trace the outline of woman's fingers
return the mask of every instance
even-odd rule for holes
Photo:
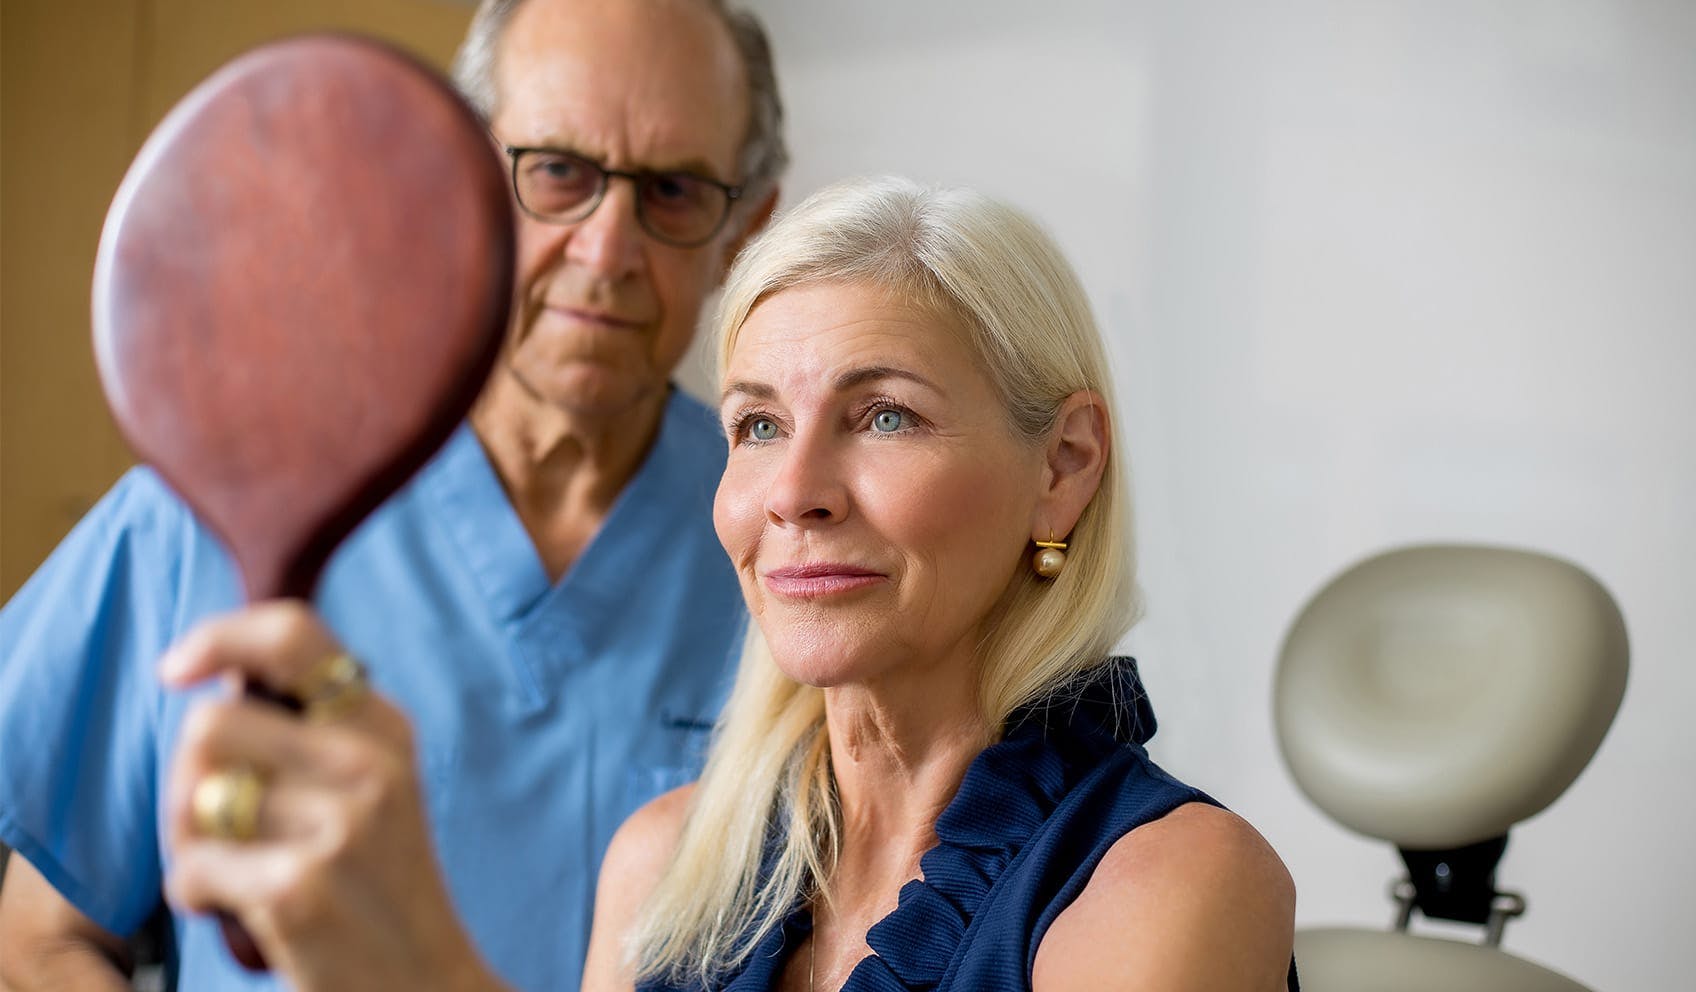
[[[435,870],[426,835],[391,816],[387,824],[398,829],[398,843],[384,843],[355,854],[274,842],[242,843],[199,839],[177,848],[166,881],[166,893],[173,905],[190,912],[222,911],[236,916],[261,947],[270,965],[302,989],[430,988],[461,987],[454,976],[481,969],[477,954],[451,910],[451,901]]]
[[[342,652],[340,645],[304,602],[297,600],[278,600],[258,604],[201,623],[166,653],[159,666],[160,677],[168,686],[182,687],[226,672],[256,680],[274,691],[286,693],[306,680],[317,664]]]
[[[203,839],[175,850],[166,881],[166,895],[174,905],[188,912],[226,911],[251,916],[241,911],[269,904],[288,891],[298,874],[298,857],[288,848],[266,844],[256,845],[235,841]]]
[[[165,880],[165,895],[174,906],[191,913],[226,913],[238,918],[262,949],[272,968],[294,976],[300,969],[294,951],[299,942],[318,934],[354,926],[341,906],[349,900],[335,890],[335,876],[294,845],[250,844],[230,841],[199,840],[177,850]]]
[[[268,843],[294,844],[310,850],[333,850],[355,832],[346,797],[334,786],[304,784],[285,778],[274,778],[256,770],[242,769],[233,775],[252,774],[256,789],[243,833],[225,829],[229,819],[216,805],[228,799],[223,789],[228,783],[229,770],[210,771],[193,778],[182,776],[172,786],[184,790],[180,808],[174,795],[169,828],[171,841],[176,849],[185,849],[203,840],[251,846]]]
[[[278,600],[251,606],[201,623],[166,653],[159,663],[159,675],[168,687],[182,688],[222,674],[235,686],[257,683],[271,693],[306,702],[306,717],[319,723],[362,726],[398,747],[411,749],[411,732],[405,717],[372,693],[364,668],[348,654],[306,604],[296,600]]]
[[[403,714],[370,690],[363,668],[343,653],[340,645],[305,605],[297,601],[276,601],[246,608],[202,624],[169,652],[160,670],[166,681],[185,686],[222,673],[306,698],[306,713],[298,714],[249,695],[199,702],[183,721],[167,790],[167,827],[174,842],[183,843],[204,835],[248,840],[269,829],[286,838],[302,830],[345,834],[388,799],[416,792],[411,729]],[[339,804],[316,812],[314,825],[301,811],[307,804],[289,799],[315,790],[328,791]]]
[[[204,701],[193,708],[183,722],[167,789],[167,819],[173,838],[186,838],[197,832],[194,807],[195,793],[209,777],[238,769],[250,770],[260,780],[259,827],[260,836],[296,836],[304,830],[334,829],[339,811],[333,803],[320,802],[308,816],[308,805],[289,796],[328,795],[342,803],[404,782],[411,774],[411,750],[405,739],[405,722],[398,712],[380,700],[373,700],[364,721],[378,726],[368,728],[347,724],[310,724],[273,705],[244,698]]]
[[[273,965],[302,988],[392,987],[386,976],[418,974],[412,988],[441,979],[440,961],[475,961],[436,867],[410,726],[402,713],[370,689],[363,668],[347,657],[331,633],[300,602],[272,602],[247,608],[203,624],[170,651],[159,667],[165,683],[179,688],[222,676],[237,685],[258,685],[303,702],[301,713],[240,693],[197,701],[181,724],[166,794],[170,863],[167,891],[175,904],[191,911],[221,910],[236,914]],[[357,956],[348,956],[348,935],[358,933]]]

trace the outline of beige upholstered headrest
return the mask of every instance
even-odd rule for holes
[[[1578,776],[1603,738],[1624,693],[1629,650],[1623,620],[1609,592],[1579,567],[1542,554],[1489,547],[1421,545],[1380,554],[1346,570],[1310,600],[1285,638],[1275,685],[1275,723],[1285,759],[1300,787],[1333,818],[1356,831],[1410,848],[1439,850],[1495,837],[1546,807]]]

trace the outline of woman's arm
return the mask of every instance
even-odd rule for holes
[[[638,910],[658,882],[676,847],[694,787],[691,783],[657,797],[636,811],[615,833],[604,858],[598,882],[593,922],[582,988],[583,992],[631,992],[634,986],[634,963],[625,956],[625,942]]]
[[[1058,916],[1040,944],[1033,969],[1034,992],[1137,989],[1273,992],[1284,990],[1293,942],[1295,892],[1293,883],[1276,853],[1246,821],[1225,810],[1193,802],[1130,832],[1111,847],[1076,901]]]

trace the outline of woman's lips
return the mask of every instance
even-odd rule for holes
[[[837,563],[807,563],[768,571],[764,575],[765,584],[770,591],[781,596],[802,599],[816,599],[856,591],[884,581],[888,578],[883,573],[857,566]]]

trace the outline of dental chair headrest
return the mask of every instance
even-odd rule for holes
[[[1417,546],[1376,555],[1344,571],[1310,600],[1292,627],[1282,648],[1274,693],[1275,721],[1282,751],[1296,782],[1316,804],[1348,828],[1408,849],[1454,848],[1506,834],[1511,826],[1538,813],[1562,793],[1585,767],[1604,736],[1624,694],[1628,649],[1623,619],[1611,596],[1595,579],[1573,564],[1533,552],[1478,546]]]

